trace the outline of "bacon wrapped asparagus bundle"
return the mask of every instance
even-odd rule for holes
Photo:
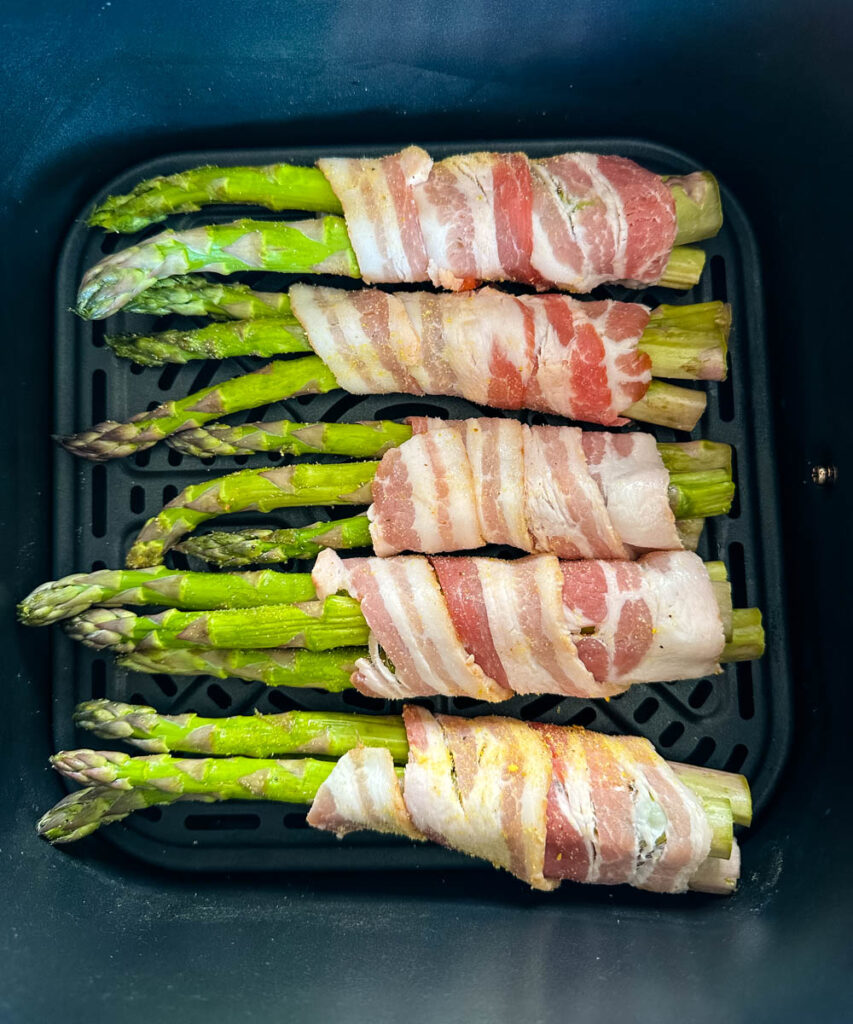
[[[733,610],[723,563],[704,563],[691,552],[654,552],[635,561],[563,561],[546,554],[510,561],[490,558],[406,556],[342,559],[329,550],[319,555],[312,575],[318,601],[208,611],[171,610],[146,616],[121,608],[93,607],[66,621],[68,634],[92,647],[128,654],[127,665],[144,671],[201,674],[209,663],[217,674],[242,674],[219,669],[219,652],[240,651],[233,664],[254,664],[251,679],[261,674],[250,649],[304,648],[312,652],[331,652],[328,665],[333,677],[347,663],[350,683],[366,695],[394,699],[440,695],[501,702],[516,693],[549,693],[589,698],[614,696],[636,683],[695,678],[720,671],[720,661],[759,657],[764,647],[758,609]],[[299,680],[292,671],[281,683],[321,686],[306,671]]]
[[[379,461],[244,470],[188,487],[146,523],[127,555],[128,567],[155,566],[175,544],[202,523],[227,512],[323,504],[368,504],[367,522],[350,519],[341,526],[310,527],[290,539],[295,554],[300,540],[307,544],[302,553],[307,556],[325,546],[340,548],[372,543],[380,556],[409,551],[432,553],[474,549],[489,543],[506,544],[528,552],[550,551],[564,558],[629,558],[641,550],[686,548],[678,523],[728,512],[734,493],[729,446],[703,442],[657,445],[651,434],[586,432],[574,427],[526,426],[513,419],[479,418],[450,422],[423,417],[408,420],[412,436],[391,448],[388,429],[371,430],[369,424],[351,425],[300,425],[295,443],[343,447],[350,441],[362,449],[373,443],[388,449]],[[242,562],[222,535],[182,549],[238,565]]]
[[[537,889],[552,890],[564,880],[603,884],[626,884],[657,892],[703,891],[728,894],[737,886],[740,860],[732,825],[751,823],[750,787],[742,776],[666,762],[644,738],[603,736],[580,728],[528,723],[492,716],[467,720],[408,705],[401,719],[306,713],[203,721],[192,715],[160,716],[150,708],[135,708],[102,701],[80,706],[76,722],[102,736],[125,739],[155,753],[140,758],[110,751],[77,750],[60,753],[51,760],[58,772],[90,787],[65,798],[39,821],[38,832],[54,843],[73,841],[142,807],[184,800],[258,799],[311,804],[307,823],[340,836],[363,829],[434,841],[502,867]],[[223,758],[183,760],[161,752],[174,750],[235,755]],[[270,760],[269,754],[333,754],[337,762],[314,759]]]
[[[663,306],[652,312],[642,304],[612,301],[583,302],[559,295],[515,297],[490,288],[460,295],[343,290],[296,285],[291,290],[291,304],[299,326],[283,325],[271,332],[280,339],[280,353],[314,351],[316,356],[271,363],[252,373],[211,386],[184,399],[165,403],[124,423],[108,421],[59,441],[72,453],[98,461],[122,457],[220,417],[301,394],[322,393],[341,387],[355,394],[405,393],[459,396],[482,405],[508,409],[530,408],[588,422],[619,426],[633,419],[690,431],[706,407],[705,393],[652,379],[653,375],[686,379],[724,379],[730,316],[727,305],[717,302],[681,307]],[[180,362],[188,350],[207,355],[269,354],[269,322],[261,319],[252,331],[229,324],[230,337],[201,336],[208,328],[190,338],[175,332],[140,340],[141,360],[157,359],[170,352]],[[132,354],[134,344],[125,338],[115,343],[123,354]]]
[[[228,274],[241,270],[344,274],[373,283],[427,282],[454,290],[470,288],[480,281],[506,281],[585,294],[605,282],[689,288],[700,279],[705,253],[681,245],[717,234],[722,222],[719,192],[713,176],[706,172],[664,179],[621,157],[576,153],[531,161],[523,154],[474,153],[434,162],[424,150],[414,146],[380,159],[322,159],[317,166],[332,188],[317,187],[309,199],[305,195],[306,169],[271,168],[253,182],[259,200],[282,210],[283,190],[275,191],[274,180],[297,170],[301,188],[294,188],[292,209],[343,211],[343,215],[291,223],[244,221],[162,234],[104,259],[87,273],[80,288],[79,311],[88,318],[102,318],[117,311],[159,279],[198,270]],[[218,186],[212,189],[209,168],[194,173],[203,193],[143,183],[133,197],[111,199],[92,215],[92,223],[132,230],[175,209],[197,209],[197,200],[252,201],[252,190],[229,190],[227,168],[213,176]],[[249,168],[231,170],[234,181],[245,182]],[[151,194],[170,197],[158,207]]]

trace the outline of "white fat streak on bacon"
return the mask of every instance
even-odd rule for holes
[[[657,753],[647,740],[637,737],[620,737],[621,745],[629,751],[645,781],[648,793],[665,815],[664,840],[638,868],[636,882],[639,887],[657,892],[685,892],[690,879],[709,854],[712,837],[711,829],[700,800],[676,775],[670,766]],[[641,805],[637,802],[637,829],[641,827]]]
[[[431,839],[504,868],[539,890],[553,889],[558,883],[544,878],[543,871],[546,835],[546,807],[551,775],[551,757],[543,740],[524,723],[510,719],[487,717],[469,720],[447,716],[434,716],[424,708],[409,706],[403,710],[411,754],[405,771],[404,794],[407,808],[415,826]]]
[[[678,550],[682,548],[668,494],[670,476],[661,459],[654,436],[644,433],[611,434],[603,432],[584,432],[582,442],[589,471],[601,489],[609,518],[624,545],[641,550]]]
[[[365,694],[393,699],[440,694],[490,701],[505,700],[511,693],[485,674],[459,640],[433,569],[426,558],[418,556],[399,556],[392,558],[361,558],[342,560],[333,551],[325,550],[317,559],[312,577],[319,596],[323,597],[342,589],[360,601],[362,612],[371,632],[370,657],[358,659],[352,679],[353,685]],[[390,659],[393,670],[383,661],[382,652]]]
[[[415,417],[408,420],[416,434],[440,430],[455,429],[463,440],[473,478],[474,492],[480,531],[485,543],[508,544],[527,551],[532,551],[532,543],[525,520],[523,478],[524,474],[523,447],[525,427],[516,420],[490,417],[471,418],[463,421],[447,421],[426,417]]]
[[[480,581],[493,646],[515,693],[553,693],[585,697],[610,695],[611,689],[598,683],[580,659],[573,637],[575,626],[567,615],[562,598],[562,576],[558,559],[549,555],[537,555],[511,562],[493,558],[472,558]]]
[[[419,282],[426,279],[426,253],[414,203],[413,190],[428,179],[434,162],[425,151],[417,147],[410,147],[397,154],[377,159],[322,158],[316,164],[329,181],[343,208],[348,231],[363,279],[369,283]]]
[[[477,548],[484,543],[476,514],[477,500],[470,463],[461,432],[450,426],[415,435],[398,448],[385,453],[373,481],[373,503],[368,510],[371,536],[377,556],[386,556],[407,550],[431,553]]]
[[[425,838],[414,825],[404,802],[400,781],[395,772],[392,756],[388,750],[376,747],[359,747],[344,754],[337,762],[331,773],[318,790],[306,818],[308,824],[316,828],[334,832],[340,838],[351,832],[366,829],[420,839]]]
[[[642,660],[630,673],[630,683],[691,679],[721,672],[719,661],[725,645],[725,637],[718,604],[703,561],[695,553],[683,551],[663,551],[643,555],[636,563],[643,573],[653,617],[654,634],[652,643]]]
[[[563,558],[626,558],[628,554],[609,517],[601,490],[589,472],[582,445],[582,432],[579,428],[559,427],[527,427],[524,439],[524,497],[526,521],[537,551],[552,552]]]

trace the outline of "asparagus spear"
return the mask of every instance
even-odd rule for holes
[[[66,621],[66,629],[70,636],[96,649],[111,648],[118,652],[141,651],[187,647],[203,647],[221,649],[297,647],[317,652],[344,646],[364,645],[368,642],[369,630],[358,601],[348,596],[332,595],[325,599],[293,604],[273,605],[242,609],[226,609],[209,612],[186,612],[174,609],[151,615],[138,615],[126,609],[92,608]]]
[[[215,531],[195,537],[190,537],[181,544],[175,545],[174,549],[221,567],[235,567],[262,563],[267,564],[284,562],[293,559],[314,558],[324,547],[340,550],[372,546],[368,517],[364,514],[344,519],[320,522],[303,528],[260,529],[237,531]]]
[[[69,635],[95,649],[111,648],[119,652],[142,651],[200,647],[217,649],[298,647],[321,652],[338,646],[366,645],[369,631],[358,601],[348,596],[333,595],[320,602],[201,612],[187,612],[171,609],[154,615],[137,615],[126,609],[91,608],[65,623]],[[732,641],[725,646],[721,661],[747,660],[763,654],[763,634],[758,609],[734,609]],[[748,629],[740,624],[749,619]]]
[[[238,755],[250,757],[268,757],[286,754],[309,754],[336,758],[358,746],[377,746],[390,750],[395,761],[404,764],[408,756],[407,734],[401,717],[361,715],[333,712],[293,711],[282,714],[260,714],[212,718],[204,718],[194,713],[172,716],[159,714],[154,708],[105,700],[91,700],[76,706],[74,723],[104,739],[123,740],[148,753],[186,752],[214,755]]]
[[[206,316],[216,320],[240,320],[272,317],[284,320],[297,327],[299,323],[291,311],[288,292],[260,292],[243,283],[231,282],[211,282],[201,275],[176,275],[156,282],[127,303],[124,308],[128,312],[158,316],[175,313],[187,316]]]
[[[89,224],[112,232],[131,233],[163,220],[169,215],[196,211],[205,205],[238,203],[261,206],[274,211],[289,210],[342,213],[340,202],[322,172],[318,168],[279,164],[262,166],[232,167],[203,166],[168,176],[160,176],[141,182],[128,194],[109,197],[90,213]],[[674,196],[677,224],[676,246],[716,235],[723,223],[718,183],[710,172],[701,171],[682,176],[662,176]]]
[[[53,844],[65,844],[81,839],[103,826],[123,819],[135,811],[156,805],[173,803],[184,798],[205,802],[213,802],[214,797],[202,794],[192,794],[185,798],[171,793],[147,789],[133,789],[125,790],[102,786],[93,786],[68,794],[38,821],[36,828],[38,834]]]
[[[707,398],[703,391],[680,387],[658,380],[652,380],[644,396],[624,410],[622,415],[640,422],[655,424],[689,432],[693,430],[704,412],[707,404]]]
[[[127,566],[142,567],[157,564],[176,543],[203,522],[222,514],[252,509],[267,512],[277,508],[305,505],[340,504],[369,504],[371,500],[371,483],[379,464],[376,460],[355,463],[309,464],[268,469],[246,469],[188,487],[146,523],[127,555]],[[722,514],[729,511],[735,488],[726,469],[705,472],[674,474],[670,476],[670,502],[676,514],[686,518]],[[368,526],[348,523],[331,536],[336,547],[361,546]],[[321,532],[316,525],[285,537],[285,545],[291,543],[300,550],[306,539],[318,544]],[[344,425],[338,425],[341,429],[336,436],[346,432]]]
[[[263,270],[287,273],[324,273],[357,278],[360,274],[343,219],[335,215],[290,223],[241,219],[229,224],[208,225],[179,232],[167,230],[143,242],[105,257],[85,274],[79,291],[77,312],[85,319],[102,319],[116,312],[158,280],[193,271],[209,271],[224,275],[247,270]]]
[[[236,356],[262,357],[267,358],[284,354],[313,352],[301,327],[291,325],[287,319],[263,318],[211,324],[202,328],[187,331],[171,330],[148,336],[125,334],[106,336],[105,341],[117,356],[128,358],[140,365],[159,366],[167,362],[182,364],[195,359],[220,359]]]
[[[275,452],[286,455],[327,454],[361,457],[380,456],[392,448],[399,446],[412,436],[412,429],[408,424],[385,420],[356,423],[305,423],[298,421],[281,420],[233,425],[213,422],[205,427],[183,431],[167,440],[170,446],[181,452],[203,458],[208,456],[250,454],[254,452]]]
[[[152,411],[139,414],[126,423],[107,421],[78,434],[57,438],[66,450],[95,461],[104,461],[148,448],[174,432],[197,426],[227,414],[271,403],[293,395],[325,393],[338,387],[337,381],[322,361],[315,355],[299,359],[272,362],[258,370],[211,386],[181,399],[164,403]]]
[[[270,570],[240,573],[214,573],[181,571],[158,566],[139,570],[102,570],[88,574],[78,573],[39,586],[17,606],[20,622],[32,626],[45,625],[77,614],[93,605],[165,605],[179,609],[198,610],[222,608],[240,608],[311,600],[315,593],[310,574],[280,573]]]
[[[218,167],[206,166],[167,176],[160,176],[141,182],[129,194],[109,197],[91,212],[88,223],[114,232],[131,233],[164,219],[171,214],[193,212],[208,204],[248,204],[259,205],[275,211],[290,210],[342,213],[340,203],[324,175],[317,168],[274,164],[264,166]]]
[[[651,313],[649,322],[638,343],[638,349],[649,356],[653,375],[660,378],[725,380],[727,370],[726,357],[731,318],[729,307],[721,301],[684,306],[661,305]],[[271,318],[267,316],[265,322],[254,329],[248,324],[239,322],[215,325],[188,331],[168,331],[147,335],[107,336],[106,341],[118,355],[146,365],[160,365],[166,362],[185,363],[188,359],[233,356],[271,355],[294,352],[312,352],[311,347],[294,317]],[[264,351],[259,351],[259,341],[264,345]]]
[[[260,682],[269,687],[317,688],[329,692],[340,692],[352,688],[350,680],[356,659],[367,656],[367,648],[349,647],[319,652],[297,649],[233,650],[214,650],[197,647],[141,651],[133,650],[118,659],[118,664],[129,670],[155,674],[162,673],[181,676],[209,675],[219,678],[234,678]]]
[[[396,763],[406,764],[409,750],[407,734],[400,716],[369,716],[334,712],[292,711],[282,714],[223,717],[207,719],[191,713],[175,716],[162,715],[146,705],[134,705],[102,699],[88,701],[77,706],[73,717],[76,724],[104,739],[123,740],[149,753],[187,752],[220,755],[268,756],[290,754],[310,754],[337,757],[360,745],[383,747],[391,752]],[[680,780],[702,799],[727,802],[734,823],[749,826],[752,820],[752,802],[748,782],[743,775],[674,762],[668,762]]]
[[[79,749],[61,752],[51,757],[51,764],[60,774],[81,784],[112,788],[122,791],[149,790],[184,798],[198,794],[214,800],[243,799],[309,804],[334,767],[336,762],[307,758],[285,760],[236,756],[217,758],[179,758],[163,753],[134,756],[122,752]],[[713,832],[709,856],[727,858],[731,853],[733,837],[733,813],[728,799],[699,797]],[[404,768],[396,769],[399,779],[404,779]]]
[[[325,465],[303,464],[263,469],[248,469],[189,486],[146,523],[127,555],[127,566],[139,568],[157,564],[177,541],[205,521],[225,513],[246,510],[268,512],[278,508],[308,505],[365,505],[371,502],[371,483],[379,463],[372,461]]]

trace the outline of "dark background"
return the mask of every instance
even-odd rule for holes
[[[849,452],[850,326],[851,7],[848,3],[734,2],[316,2],[2,2],[0,6],[0,271],[4,410],[0,458],[0,627],[5,665],[0,784],[0,1021],[329,1021],[666,1020],[851,1021],[850,770],[847,763],[850,668]],[[35,840],[33,822],[62,792],[45,765],[50,749],[49,634],[13,626],[13,601],[49,575],[53,275],[61,239],[91,193],[119,170],[156,154],[200,148],[574,136],[635,136],[675,146],[712,168],[740,199],[756,230],[764,266],[792,652],[798,695],[794,756],[775,800],[749,835],[743,889],[730,901],[651,901],[640,895],[566,888],[547,900],[487,872],[235,878],[151,875],[95,840],[68,854]],[[837,486],[820,489],[810,482],[811,465],[830,462],[841,469]]]

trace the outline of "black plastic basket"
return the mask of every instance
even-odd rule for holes
[[[732,665],[715,678],[638,687],[606,703],[545,696],[519,697],[498,706],[463,700],[439,700],[434,706],[466,715],[495,712],[648,737],[666,757],[745,773],[750,779],[758,813],[769,798],[787,757],[792,723],[792,692],[787,650],[768,377],[758,262],[753,235],[740,207],[724,189],[725,225],[719,236],[704,244],[709,259],[700,286],[682,295],[655,288],[637,295],[620,288],[601,289],[599,294],[656,303],[728,300],[733,308],[729,379],[708,387],[708,409],[693,436],[729,442],[735,449],[736,500],[731,515],[708,521],[699,553],[727,561],[736,606],[757,605],[763,609],[769,649],[762,661]],[[104,831],[104,837],[132,855],[155,865],[192,871],[211,869],[353,869],[470,866],[475,862],[441,849],[368,834],[354,834],[342,843],[306,827],[304,807],[231,802],[226,805],[183,804],[148,810]],[[260,365],[252,360],[207,361],[147,370],[116,358],[104,344],[104,333],[150,329],[154,319],[122,313],[105,322],[86,323],[69,312],[83,271],[126,241],[87,229],[81,219],[72,228],[60,261],[57,300],[56,432],[67,434],[109,417],[118,419]],[[123,564],[126,549],[144,521],[187,484],[246,465],[268,465],[267,456],[216,458],[203,463],[159,445],[130,459],[95,465],[61,453],[55,462],[54,575]],[[148,676],[117,670],[109,657],[85,649],[58,637],[54,657],[54,738],[57,749],[90,744],[89,734],[75,734],[70,715],[75,701],[102,696],[151,704],[168,713],[192,710],[209,715],[303,708],[391,713],[395,707],[351,692],[334,695],[311,689],[269,689],[262,684],[197,677]],[[306,396],[230,418],[236,422],[264,418],[354,420],[428,413],[457,418],[482,412],[463,400],[401,396],[352,396],[340,391],[322,396]],[[434,157],[475,149],[523,149],[534,157],[576,149],[623,154],[658,172],[686,173],[698,166],[679,152],[636,140],[566,139],[535,143],[479,142],[428,146]],[[347,154],[346,148],[208,152],[165,156],[128,170],[91,199],[125,191],[142,179],[200,164],[313,163],[320,155]],[[242,207],[221,207],[171,219],[173,227],[229,220],[246,212]],[[263,517],[263,524],[300,525],[329,516],[328,509],[299,509]],[[272,289],[287,286],[281,276],[244,275],[252,284]],[[232,517],[231,524],[257,525],[257,514]],[[390,148],[349,150],[354,156],[394,151]],[[157,329],[190,323],[175,317],[157,323]],[[687,437],[657,428],[662,441]]]

